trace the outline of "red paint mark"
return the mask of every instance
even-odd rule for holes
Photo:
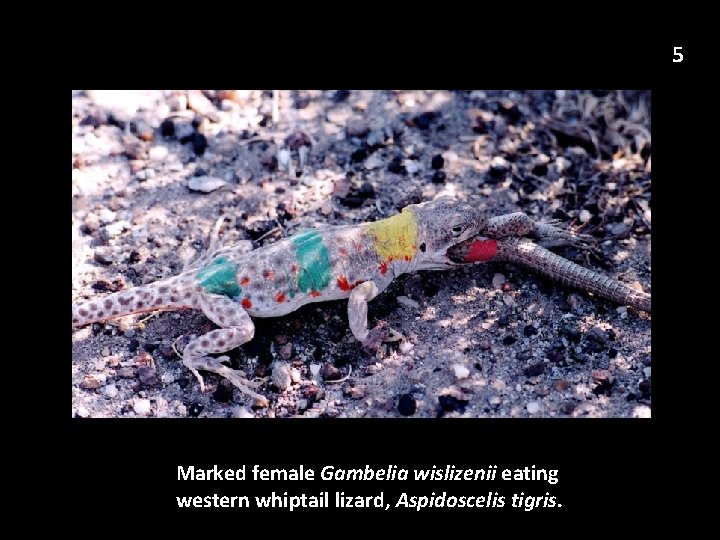
[[[296,264],[292,264],[290,268],[292,273],[297,273],[298,271],[298,266]]]
[[[268,269],[264,269],[262,274],[265,279],[272,279],[274,276],[275,275],[273,271]]]
[[[388,267],[387,262],[383,262],[379,265],[379,269],[381,273],[383,275],[387,273]]]
[[[310,292],[310,294],[312,297],[316,297],[320,296],[320,292],[315,290],[314,290]]]
[[[242,307],[246,309],[248,309],[252,308],[252,303],[249,298],[244,298],[241,303]]]
[[[279,303],[283,303],[286,299],[286,297],[284,293],[281,292],[277,294],[275,300]]]
[[[353,241],[352,243],[355,250],[359,252],[362,250],[362,246],[359,242]]]
[[[351,286],[348,282],[346,277],[342,276],[337,278],[337,282],[339,287],[342,291],[348,291],[352,290],[353,286]]]
[[[387,260],[388,262],[392,262],[394,258],[391,254],[390,256],[388,256]]]
[[[342,247],[338,249],[338,252],[341,257],[347,257],[348,253],[346,249],[343,247]]]
[[[249,277],[245,276],[243,277],[242,277],[240,281],[240,285],[245,286],[247,286],[250,282],[250,281]]]
[[[351,286],[354,288],[363,283],[364,283],[364,280],[358,280]]]
[[[408,255],[405,255],[404,258],[405,261],[410,261],[411,259],[412,258]]]
[[[497,244],[496,240],[489,239],[487,240],[477,240],[472,244],[468,253],[464,259],[467,262],[476,262],[487,261],[493,258],[497,252]]]

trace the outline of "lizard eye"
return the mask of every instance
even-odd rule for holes
[[[461,234],[463,232],[464,228],[464,227],[460,225],[457,225],[453,227],[452,230],[453,235],[457,236]]]

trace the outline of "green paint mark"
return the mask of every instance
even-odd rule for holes
[[[331,268],[329,254],[320,234],[318,231],[310,230],[297,234],[292,237],[292,241],[295,246],[299,267],[297,275],[297,283],[299,288],[303,293],[312,290],[318,291],[327,287],[331,279]]]
[[[219,257],[207,266],[198,271],[196,277],[200,280],[199,285],[205,289],[208,293],[221,294],[233,298],[239,297],[242,291],[236,280],[238,265],[230,261],[223,257]]]

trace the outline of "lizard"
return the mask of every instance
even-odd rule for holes
[[[506,260],[519,262],[564,282],[640,309],[649,309],[649,296],[565,260],[541,246],[551,247],[574,242],[576,237],[552,224],[536,223],[526,214],[517,213],[487,218],[485,213],[466,203],[444,196],[431,201],[407,206],[399,213],[378,221],[305,230],[271,244],[252,250],[241,244],[210,250],[176,276],[72,305],[72,328],[134,314],[164,310],[198,309],[220,327],[190,341],[182,352],[183,364],[194,374],[203,392],[206,388],[200,371],[213,372],[225,378],[244,393],[266,403],[266,398],[252,390],[259,385],[223,363],[223,359],[210,356],[232,350],[254,338],[253,317],[280,317],[310,303],[346,299],[349,325],[352,335],[365,347],[373,351],[390,333],[382,322],[369,330],[367,317],[368,303],[382,292],[400,275],[421,270],[447,270],[486,260]],[[539,240],[537,245],[524,237],[533,233]],[[525,240],[537,249],[528,249]]]

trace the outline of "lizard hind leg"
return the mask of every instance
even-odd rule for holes
[[[223,364],[221,359],[208,356],[210,354],[222,353],[240,346],[254,338],[254,325],[249,315],[238,303],[226,297],[215,295],[202,295],[199,300],[199,307],[210,320],[223,327],[205,334],[191,341],[183,351],[183,363],[197,378],[203,392],[205,387],[200,370],[213,372],[227,379],[242,392],[266,404],[266,398],[250,389],[258,385],[241,376],[239,372]]]
[[[348,320],[351,331],[356,339],[366,348],[372,350],[376,350],[383,341],[396,340],[402,337],[398,332],[388,327],[385,322],[380,322],[371,330],[368,329],[367,313],[368,309],[368,302],[377,296],[386,287],[381,284],[382,289],[373,281],[366,281],[354,288],[350,294],[348,301]]]

